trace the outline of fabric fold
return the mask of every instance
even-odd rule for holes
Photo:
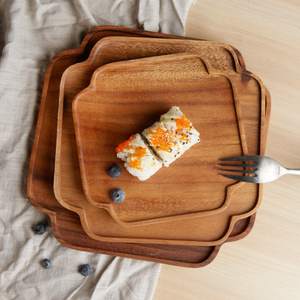
[[[33,229],[38,222],[43,221],[50,224],[50,218],[34,208],[26,197],[26,185],[30,154],[33,143],[37,118],[44,80],[48,64],[54,55],[64,50],[77,48],[86,34],[94,27],[102,25],[115,25],[181,35],[185,34],[184,28],[188,10],[192,0],[162,0],[158,1],[136,0],[124,1],[118,0],[106,1],[84,0],[1,0],[0,6],[0,190],[0,299],[31,299],[46,300],[67,299],[71,294],[71,299],[105,299],[148,300],[152,299],[161,266],[155,263],[108,256],[73,250],[62,246],[55,238],[49,225],[44,235],[36,235]],[[78,271],[81,264],[91,264],[92,272],[86,280]],[[43,269],[40,262],[45,259],[50,259],[53,266],[49,269]]]

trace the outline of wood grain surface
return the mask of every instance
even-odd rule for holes
[[[58,54],[51,60],[46,74],[35,137],[30,163],[27,191],[30,202],[39,210],[49,215],[51,219],[53,232],[58,241],[62,244],[73,249],[111,255],[118,255],[123,257],[139,259],[181,266],[192,267],[202,267],[212,262],[218,253],[220,246],[213,246],[209,247],[197,246],[149,245],[122,243],[112,243],[96,241],[88,237],[83,230],[78,215],[62,207],[56,200],[53,190],[54,162],[55,156],[57,114],[58,106],[59,90],[60,80],[63,73],[70,65],[85,60],[88,56],[92,48],[99,39],[109,36],[140,36],[153,37],[178,38],[178,37],[146,32],[132,29],[126,29],[118,27],[106,26],[100,28],[96,28],[87,35],[79,48],[72,50],[68,50]],[[244,237],[250,232],[253,226],[255,218],[255,214],[246,219],[240,220],[236,223],[227,241],[234,241]],[[237,54],[241,65],[244,66],[243,58],[237,50]]]
[[[217,173],[217,161],[220,156],[240,155],[246,146],[241,143],[246,140],[244,131],[239,131],[239,119],[242,125],[242,117],[236,113],[236,105],[231,84],[227,77],[214,71],[208,72],[211,66],[207,60],[207,66],[199,56],[175,54],[110,64],[97,69],[94,74],[90,86],[76,97],[73,103],[73,110],[82,181],[88,201],[95,206],[107,209],[117,222],[123,225],[131,224],[142,225],[196,218],[222,212],[230,203],[230,194],[226,188],[233,184],[231,180],[223,181]],[[147,181],[141,181],[129,174],[116,156],[115,148],[133,133],[141,132],[155,122],[174,105],[179,106],[192,122],[194,127],[201,132],[202,142],[193,147],[168,168],[163,168]],[[110,192],[117,187],[126,191],[126,201],[119,204],[113,202],[110,198]],[[121,164],[122,174],[117,180],[108,177],[107,170],[114,163]]]
[[[274,182],[264,184],[262,203],[258,211],[254,228],[246,238],[234,243],[223,245],[220,252],[214,261],[204,268],[195,270],[172,267],[163,265],[153,300],[183,299],[187,300],[204,299],[217,300],[221,299],[240,300],[255,300],[259,299],[268,300],[280,299],[295,300],[300,298],[299,276],[300,272],[300,258],[299,254],[300,240],[299,232],[300,224],[300,177],[290,175],[283,177]],[[291,0],[241,1],[207,1],[199,0],[190,8],[186,25],[186,35],[230,44],[240,50],[245,60],[247,68],[259,76],[269,89],[272,97],[272,110],[266,150],[266,154],[289,168],[300,168],[299,150],[300,146],[300,84],[300,31],[299,26],[300,2]]]
[[[92,78],[90,86],[77,95],[73,102],[73,109],[83,183],[88,201],[95,206],[109,209],[112,201],[108,197],[110,190],[116,187],[124,189],[127,194],[127,201],[113,207],[114,211],[127,221],[136,220],[139,215],[148,222],[136,222],[140,226],[132,229],[118,228],[112,224],[107,226],[104,218],[93,216],[94,222],[90,225],[95,239],[107,239],[137,242],[168,243],[202,245],[215,245],[227,238],[236,219],[232,216],[233,212],[241,218],[251,215],[259,205],[260,195],[255,190],[243,189],[244,185],[240,183],[233,185],[231,180],[218,180],[217,169],[218,157],[237,155],[242,152],[242,148],[239,130],[237,119],[243,119],[236,112],[236,106],[230,81],[223,73],[232,76],[238,73],[231,71],[217,73],[208,62],[204,63],[198,55],[177,54],[109,64],[96,70]],[[145,123],[149,126],[174,103],[183,109],[193,122],[195,128],[202,128],[203,147],[199,144],[185,154],[185,160],[169,168],[158,173],[146,182],[141,182],[123,170],[122,179],[111,180],[106,172],[110,164],[118,162],[113,149],[133,132],[139,132],[143,130]],[[233,81],[239,81],[248,96],[254,95],[247,100],[254,103],[250,119],[255,118],[260,122],[260,111],[261,95],[264,100],[264,92],[257,88],[257,82],[251,85],[249,77],[247,86],[239,74],[236,78],[231,77]],[[225,187],[229,187],[228,193],[232,198],[233,190],[239,187],[244,191],[239,193],[241,200],[230,203],[230,198],[223,204]],[[171,201],[173,210],[167,211],[167,205],[162,213],[159,207]],[[200,206],[198,195],[203,200],[218,206],[209,208],[208,204]],[[170,199],[165,201],[157,208],[157,200]],[[154,222],[164,222],[156,226],[152,225],[142,226]],[[237,93],[237,97],[241,103],[244,99]],[[249,136],[254,140],[254,133],[249,131]],[[256,133],[258,128],[253,125],[252,130]],[[178,215],[165,217],[169,213]],[[188,171],[192,170],[193,177]]]
[[[166,41],[162,39],[128,38],[105,38],[95,45],[88,59],[84,62],[69,67],[63,74],[61,83],[58,125],[57,149],[56,154],[56,168],[54,186],[56,196],[62,205],[72,210],[72,205],[78,212],[78,205],[84,203],[85,199],[79,200],[81,182],[75,141],[74,136],[74,128],[72,116],[70,115],[71,103],[78,92],[88,86],[91,77],[94,71],[102,65],[115,61],[146,57],[150,56],[191,51],[202,55],[210,61],[219,70],[227,69],[232,70],[232,75],[234,75],[235,69],[243,70],[234,51],[226,45],[219,43],[215,43],[200,41],[188,41],[170,40]],[[140,128],[144,127],[146,122],[153,122],[153,120],[147,120],[153,115],[159,119],[159,111],[155,114],[150,112],[154,109],[159,110],[159,104],[155,108],[152,106],[147,108],[148,112],[142,116],[141,111],[137,112],[139,116],[138,120],[142,121]],[[101,187],[102,183],[101,178],[104,180],[107,190],[109,182],[114,185],[116,181],[109,178],[105,172],[100,178],[99,173],[96,177]],[[218,211],[225,209],[230,201],[230,192],[224,202],[224,191],[222,191],[222,199],[219,199],[219,205]],[[133,217],[137,218],[138,214],[132,208],[124,207],[125,212],[123,218]],[[111,164],[114,159],[116,163],[120,163],[114,153],[114,145],[109,153],[114,155],[112,158],[107,157],[104,163]],[[122,222],[116,214],[116,221],[120,224],[125,226],[142,225],[140,221],[127,223]],[[99,207],[106,207],[109,211],[112,206],[111,202],[98,204]],[[251,89],[255,98],[259,92],[252,88],[247,90],[249,94]],[[150,220],[146,223],[160,222],[164,220],[161,218],[156,220]],[[248,148],[245,139],[245,133],[242,129],[244,140],[244,149]],[[217,164],[213,161],[213,178],[216,174],[215,169]],[[231,121],[237,118],[233,110]],[[217,109],[213,109],[212,115],[216,113]],[[239,78],[231,82],[240,82]],[[118,213],[118,206],[113,212]],[[207,213],[214,213],[206,208]],[[139,203],[144,203],[139,195],[140,200]],[[125,133],[124,140],[129,135]],[[105,165],[105,171],[110,165]],[[82,198],[84,198],[82,188],[81,190]],[[118,134],[122,131],[117,128]],[[128,102],[126,105],[134,106]],[[122,181],[124,184],[124,176],[122,176]],[[164,214],[169,212],[164,209]],[[218,204],[216,199],[214,206]],[[150,202],[146,200],[149,207]],[[204,107],[201,108],[201,115]],[[249,82],[247,86],[252,86]],[[243,83],[242,88],[246,87]],[[132,179],[130,175],[128,180]],[[146,106],[142,109],[145,111]],[[138,212],[142,209],[139,207]],[[124,118],[121,114],[120,118]],[[238,86],[234,88],[237,90]]]
[[[60,102],[58,126],[62,127],[58,132],[58,145],[56,159],[57,167],[55,187],[57,198],[63,206],[76,212],[81,216],[81,222],[86,223],[83,227],[93,237],[99,234],[101,238],[113,229],[120,233],[120,229],[114,224],[107,226],[100,226],[99,220],[105,220],[98,215],[102,212],[91,207],[86,202],[82,191],[80,192],[81,181],[80,176],[74,136],[73,121],[70,117],[70,108],[73,98],[80,89],[87,86],[93,70],[103,62],[109,63],[110,59],[120,60],[120,57],[133,58],[137,55],[145,56],[148,50],[152,56],[157,51],[160,53],[169,53],[174,50],[178,52],[179,50],[183,51],[191,48],[196,51],[195,43],[177,42],[172,45],[171,41],[165,42],[161,40],[147,41],[150,47],[145,47],[146,43],[145,39],[123,39],[124,49],[121,47],[120,38],[105,41],[104,45],[99,44],[99,50],[96,46],[92,49],[96,53],[96,57],[91,54],[88,61],[78,64],[72,66],[63,74],[61,88],[61,99],[64,100]],[[207,52],[206,48],[213,49],[210,44],[203,43],[200,50],[204,47],[203,53]],[[223,60],[221,66],[225,64],[231,67],[233,65]],[[220,57],[211,51],[209,51],[211,57]],[[129,232],[121,230],[122,235]],[[253,144],[256,139],[252,139],[251,148]],[[88,224],[98,224],[97,227]],[[62,142],[65,146],[59,147]],[[216,48],[217,54],[221,52]],[[252,127],[258,126],[251,123]],[[219,56],[224,58],[224,55]],[[215,66],[217,61],[214,61]],[[106,215],[104,214],[106,220]]]

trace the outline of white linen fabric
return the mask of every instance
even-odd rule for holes
[[[0,0],[0,249],[0,299],[58,300],[63,299],[139,300],[152,299],[160,269],[160,264],[72,250],[61,245],[55,238],[49,225],[45,234],[36,236],[32,227],[40,221],[49,221],[48,217],[31,206],[26,195],[26,185],[30,154],[33,142],[44,77],[49,62],[56,53],[79,46],[83,38],[92,28],[102,25],[115,25],[173,34],[185,35],[184,27],[189,7],[194,0],[109,0]],[[85,278],[77,271],[81,264],[90,264],[93,272]],[[46,258],[51,259],[53,266],[49,269],[42,269],[40,262]]]

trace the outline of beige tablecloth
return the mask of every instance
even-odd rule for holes
[[[0,0],[0,179],[0,300],[10,299],[51,300],[69,299],[134,300],[152,299],[160,269],[159,264],[77,251],[65,247],[58,243],[49,227],[44,235],[36,235],[33,228],[40,221],[44,221],[49,218],[31,206],[26,195],[26,184],[30,153],[33,142],[44,77],[49,62],[55,54],[64,50],[78,47],[86,33],[96,26],[105,25],[116,25],[180,35],[185,35],[185,23],[189,7],[194,0],[116,0],[110,1],[88,0]],[[81,264],[90,264],[93,272],[85,278],[77,271]],[[52,267],[44,270],[39,263],[46,258],[52,260]]]

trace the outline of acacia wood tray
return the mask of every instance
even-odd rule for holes
[[[87,35],[79,48],[72,50],[68,50],[58,54],[51,60],[46,74],[36,132],[30,163],[27,192],[30,202],[39,210],[49,215],[51,219],[53,231],[56,238],[64,245],[70,248],[79,250],[106,254],[176,265],[190,267],[201,267],[206,265],[212,261],[218,253],[220,246],[205,247],[197,246],[147,245],[124,243],[113,243],[96,241],[86,235],[81,226],[78,215],[62,207],[56,200],[53,193],[53,180],[55,149],[56,131],[56,124],[57,120],[55,114],[58,108],[58,103],[59,85],[62,73],[72,64],[77,63],[86,59],[90,51],[97,41],[108,36],[141,36],[167,38],[183,38],[179,37],[166,35],[125,28],[110,26],[102,26],[94,29]],[[255,214],[248,218],[237,222],[227,241],[233,241],[242,238],[248,234],[253,226],[255,218]],[[241,65],[245,67],[243,59],[239,52],[235,50],[238,56]],[[268,113],[266,120],[270,119]]]
[[[137,58],[146,56],[148,50],[152,56],[155,52],[162,53],[176,49],[175,51],[190,49],[197,49],[200,53],[203,46],[205,52],[210,55],[211,59],[216,66],[219,57],[223,58],[228,50],[221,43],[179,41],[168,41],[156,40],[133,38],[128,38],[120,44],[119,38],[108,38],[99,43],[94,47],[88,60],[84,62],[71,66],[64,72],[61,82],[58,122],[55,181],[54,187],[56,196],[59,202],[65,207],[80,214],[82,224],[85,231],[92,237],[98,239],[102,239],[109,238],[108,234],[115,235],[116,231],[121,232],[123,237],[129,235],[133,238],[136,232],[135,230],[125,231],[114,224],[107,214],[100,209],[92,206],[87,202],[81,184],[81,179],[76,148],[75,134],[74,129],[71,108],[73,99],[78,92],[89,84],[92,72],[103,63],[108,63],[115,60],[119,60],[123,57]],[[256,106],[252,105],[252,109],[254,109],[254,114],[248,116],[252,121],[252,126],[259,127],[259,114],[256,113],[260,107],[259,91],[252,88],[250,89],[243,83],[242,88],[243,94],[238,91],[239,99],[248,101],[248,97],[256,99]],[[226,64],[231,71],[227,72],[227,76],[234,76],[236,80],[241,78],[235,71],[234,59],[229,56],[226,60],[222,59],[222,65]],[[158,238],[161,227],[152,227],[146,228],[146,232],[153,232]],[[204,232],[213,233],[206,227],[215,227],[209,225],[210,223],[206,221],[205,230],[192,231],[196,236],[198,232]],[[253,151],[254,145],[260,140],[252,135],[251,148]],[[174,230],[174,223],[172,223],[170,231],[177,231],[185,227],[181,224]],[[244,141],[244,151],[247,151],[247,141]],[[230,180],[231,192],[235,188]],[[219,227],[219,233],[225,228]],[[222,226],[227,226],[223,219]],[[244,131],[241,124],[240,131]],[[239,144],[237,151],[241,151]],[[237,94],[237,85],[234,86]],[[247,83],[251,88],[251,82]],[[105,181],[109,181],[106,175]],[[234,128],[238,129],[236,123]],[[163,56],[162,59],[166,58],[168,56]],[[228,204],[225,200],[226,208]],[[114,155],[113,160],[117,159]],[[194,225],[193,221],[189,224]],[[182,65],[185,66],[185,60]],[[256,199],[256,193],[253,198]],[[255,84],[254,78],[252,83]],[[236,134],[238,140],[238,132]],[[110,151],[114,154],[114,150]],[[224,149],[222,153],[224,156]]]
[[[218,176],[217,167],[218,158],[248,153],[240,103],[242,99],[236,89],[247,89],[246,94],[252,96],[257,105],[253,105],[253,117],[262,122],[260,126],[264,131],[264,111],[260,111],[265,98],[263,85],[252,75],[248,75],[247,84],[242,80],[240,72],[214,70],[208,62],[193,54],[176,54],[109,64],[98,69],[94,73],[89,87],[77,95],[73,102],[73,113],[83,185],[87,198],[92,205],[107,209],[112,214],[121,215],[126,221],[138,224],[134,229],[123,229],[112,223],[103,215],[93,218],[94,223],[90,222],[93,232],[101,230],[102,234],[91,237],[102,240],[153,243],[187,244],[194,245],[216,245],[224,241],[229,235],[234,223],[238,219],[247,217],[255,212],[259,205],[261,196],[251,192],[251,186],[240,182],[235,184]],[[124,174],[117,179],[111,179],[107,173],[108,166],[118,160],[113,149],[133,132],[141,132],[145,125],[149,126],[174,104],[180,107],[191,119],[195,128],[202,128],[202,142],[193,147],[179,160],[173,163],[171,167],[162,169],[147,181],[141,182],[124,170]],[[112,204],[109,195],[111,190],[119,187],[126,191],[126,200],[120,204]],[[239,187],[241,200],[231,203],[230,200]],[[178,213],[174,216],[165,217],[165,212]],[[218,208],[209,210],[209,203],[213,203]],[[145,220],[141,221],[136,219],[140,214]],[[259,125],[251,129],[257,132]],[[225,197],[227,189],[230,196]],[[199,206],[204,210],[199,213]],[[235,96],[240,100],[235,102]],[[259,139],[265,137],[260,134]]]
[[[220,73],[211,67],[210,63],[196,55],[184,54],[174,54],[110,64],[102,67],[94,73],[90,86],[77,96],[73,103],[73,112],[83,187],[89,202],[97,207],[107,209],[118,223],[125,224],[143,225],[196,218],[221,212],[230,204],[231,191],[237,186],[217,175],[216,164],[218,157],[246,154],[241,151],[247,149],[240,110],[235,108],[239,102],[235,102],[232,86],[224,71]],[[202,143],[194,146],[168,168],[162,168],[156,174],[146,181],[141,181],[129,174],[116,156],[114,148],[133,133],[141,132],[152,124],[173,105],[179,106],[192,122],[194,127],[201,132]],[[126,202],[114,203],[110,198],[110,192],[116,188],[122,188],[126,194]],[[123,171],[121,176],[117,179],[110,178],[106,170],[114,163],[121,163]],[[229,185],[231,189],[227,192]]]
[[[148,50],[146,46],[141,52],[140,44],[148,44],[139,38],[132,42],[132,47],[128,47],[128,43],[124,43],[124,50],[120,56],[120,46],[117,39],[108,42],[105,40],[104,45],[98,44],[99,48],[95,46],[88,60],[93,61],[93,66],[85,63],[76,64],[67,69],[63,75],[61,83],[58,122],[57,149],[56,154],[56,166],[54,186],[54,190],[57,198],[62,205],[69,208],[68,204],[78,207],[79,195],[80,177],[74,137],[73,122],[70,113],[71,102],[74,96],[78,91],[79,87],[85,87],[89,81],[87,69],[90,73],[96,66],[102,65],[99,56],[108,63],[108,51],[112,59],[123,57],[135,53],[136,57],[145,56]],[[143,225],[151,223],[156,223],[165,221],[169,219],[176,220],[191,218],[200,215],[207,215],[220,212],[228,206],[232,192],[235,187],[231,185],[226,197],[226,190],[224,184],[220,177],[214,177],[216,171],[209,168],[214,181],[210,183],[214,186],[211,190],[208,201],[199,201],[199,196],[195,199],[194,195],[203,187],[206,193],[208,182],[203,181],[207,178],[208,172],[201,180],[201,174],[194,175],[198,180],[199,190],[190,194],[189,199],[195,202],[201,212],[185,215],[182,214],[184,208],[182,206],[185,205],[185,210],[191,210],[191,202],[187,201],[186,183],[181,185],[182,195],[178,194],[176,205],[179,209],[176,216],[164,218],[159,218],[143,221],[124,222],[119,219],[111,203],[96,203],[95,206],[105,208],[110,211],[115,220],[121,225],[130,226]],[[220,138],[218,132],[223,130],[225,122],[229,124],[225,132],[230,132],[232,138],[237,143],[230,146],[226,150],[232,153],[235,149],[236,153],[241,153],[242,148],[241,144],[244,139],[244,146],[245,152],[247,147],[244,134],[244,130],[240,130],[243,134],[243,139],[240,138],[238,125],[242,128],[242,121],[240,125],[237,120],[242,118],[236,118],[235,106],[232,93],[231,83],[223,75],[215,76],[214,78],[220,77],[216,80],[222,81],[227,87],[228,100],[227,115],[223,114],[223,118],[219,117],[219,130],[212,131],[218,135],[215,139],[216,146],[210,143],[210,147],[214,148],[218,146],[220,150]],[[212,43],[198,42],[198,51],[209,48],[214,49],[216,53],[211,50],[210,54],[218,58],[217,54],[221,52],[219,48],[222,46]],[[162,51],[165,45],[161,43],[151,42],[151,54],[156,48],[158,53]],[[135,215],[133,208],[125,205],[123,208],[123,218],[128,218],[128,211]],[[206,114],[216,114],[217,108],[217,102],[214,106],[209,105],[211,112],[206,109]],[[105,185],[108,185],[109,178],[106,172],[108,165],[104,165],[104,177]],[[111,160],[117,160],[113,150],[114,149],[110,149],[113,154],[113,159],[106,158],[105,164],[112,163]],[[184,40],[181,46],[184,51],[184,44],[188,49],[192,47]],[[148,107],[147,116],[140,116],[141,119],[146,120],[151,112]],[[212,195],[214,191],[219,193],[219,199],[214,199]],[[138,212],[141,212],[143,200],[139,199],[139,205]],[[228,145],[228,136],[222,135],[223,141]],[[156,214],[161,210],[162,202],[161,205],[156,207]],[[147,200],[145,204],[148,208],[152,203]],[[183,60],[180,65],[185,68],[186,64]],[[225,90],[220,91],[220,85],[217,90],[224,95]],[[176,41],[173,46],[177,46],[181,43]],[[203,72],[208,75],[203,65]],[[203,159],[207,160],[207,156],[202,155]],[[175,41],[170,39],[168,45]],[[147,180],[147,185],[150,190],[153,183],[150,187]],[[193,112],[195,119],[199,117]],[[94,63],[97,57],[99,63]],[[114,184],[116,183],[113,179],[110,183]],[[164,208],[164,214],[169,211]],[[142,104],[144,112],[146,106]],[[116,48],[118,53],[113,53]],[[98,53],[93,57],[93,52]],[[172,213],[176,212],[173,207]],[[117,128],[119,135],[121,131]],[[186,198],[182,200],[183,194]],[[215,169],[215,162],[212,167]],[[124,183],[124,176],[121,181]],[[191,45],[195,48],[195,43]],[[236,119],[236,123],[231,121]],[[181,202],[181,207],[179,207],[179,202]],[[174,207],[174,202],[170,205]],[[154,107],[157,111],[158,106]],[[138,186],[142,185],[139,181]],[[84,196],[81,191],[82,199]],[[214,139],[210,137],[211,142]],[[152,205],[155,205],[155,199]],[[214,64],[218,63],[213,60]],[[95,176],[99,178],[99,174]],[[92,131],[88,130],[89,134]],[[223,155],[225,150],[222,150]],[[129,180],[132,179],[129,175]],[[204,105],[203,110],[205,111]],[[207,119],[205,125],[207,124]]]
[[[93,219],[90,215],[89,218],[83,217],[86,213],[84,208],[86,203],[81,186],[81,180],[74,136],[74,129],[72,117],[70,112],[73,99],[79,91],[88,86],[93,72],[99,66],[115,61],[145,57],[162,54],[185,52],[191,51],[203,54],[209,61],[213,65],[218,68],[218,71],[227,70],[228,75],[237,75],[234,73],[228,73],[228,69],[234,72],[235,69],[242,70],[234,51],[227,45],[215,42],[198,41],[166,40],[162,39],[132,38],[117,38],[111,37],[102,40],[94,46],[88,59],[84,62],[71,66],[64,72],[61,82],[59,111],[56,159],[56,167],[54,188],[57,199],[65,207],[82,215],[82,222],[92,223],[84,220],[89,219]],[[229,203],[233,186],[231,186],[225,201],[222,197],[219,204],[220,208],[211,211],[207,210],[199,213],[203,215],[213,214],[225,209]],[[131,222],[123,222],[111,212],[115,219],[120,225],[127,226],[133,226],[157,222],[161,222],[162,218],[154,220]],[[248,152],[242,122],[240,122],[240,130],[244,138],[244,153]],[[244,94],[251,98],[251,91],[248,89],[245,90],[243,85]],[[101,219],[100,212],[98,209],[96,219]],[[128,217],[128,211],[133,209],[126,209],[125,217]],[[177,219],[188,218],[185,216],[179,216]],[[188,217],[198,216],[190,213]],[[106,208],[110,211],[110,203]],[[91,228],[87,224],[83,228]],[[107,175],[104,179],[107,185]],[[218,205],[215,200],[214,206]],[[236,117],[234,115],[230,121]],[[101,207],[105,207],[104,203]]]

